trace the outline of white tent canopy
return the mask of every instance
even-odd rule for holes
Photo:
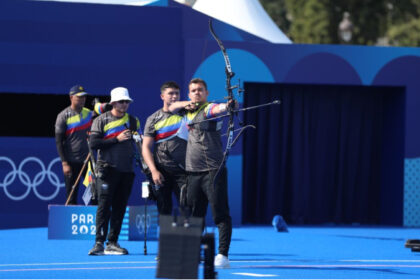
[[[291,41],[277,26],[262,7],[258,0],[198,0],[194,1],[188,0],[174,0],[174,1],[190,5],[194,9],[249,33],[273,43],[292,43]]]
[[[217,19],[249,33],[273,43],[292,43],[290,39],[279,29],[263,8],[258,0],[173,0],[175,1],[192,7],[193,9]],[[91,3],[110,4],[133,5],[152,5],[161,1],[157,0],[36,0],[39,1],[53,1],[68,2]]]

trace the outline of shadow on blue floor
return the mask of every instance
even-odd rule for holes
[[[288,233],[278,233],[271,227],[248,227],[234,228],[230,254],[231,268],[218,271],[218,278],[263,279],[281,278],[288,279],[420,279],[420,253],[413,253],[404,247],[405,239],[420,238],[420,229],[397,228],[349,227],[309,227],[290,227]],[[47,240],[47,228],[0,230],[0,239],[2,250],[0,257],[0,279],[149,279],[155,277],[156,269],[155,259],[158,247],[158,241],[148,241],[148,255],[143,254],[143,242],[127,241],[119,242],[131,252],[126,256],[87,256],[88,251],[93,245],[93,241],[77,240]],[[202,265],[198,273],[202,278]]]

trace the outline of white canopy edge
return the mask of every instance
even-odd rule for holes
[[[193,9],[224,22],[249,33],[273,43],[293,43],[276,25],[266,12],[258,0],[174,0],[174,1],[191,6]],[[52,1],[63,2],[86,3],[109,4],[114,4],[140,6],[149,5],[160,0],[34,0],[37,1]]]
[[[278,27],[266,12],[258,0],[198,0],[194,1],[188,0],[174,0],[174,1],[191,6],[193,9],[217,19],[249,33],[273,43],[293,43]]]

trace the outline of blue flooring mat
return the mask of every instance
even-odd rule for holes
[[[404,247],[405,240],[420,238],[420,229],[397,228],[349,227],[289,227],[289,233],[278,233],[271,227],[243,227],[234,229],[230,254],[231,268],[218,271],[218,278],[263,279],[413,279],[420,279],[420,253],[414,253]],[[155,278],[156,266],[157,241],[147,242],[149,255],[143,255],[143,242],[121,241],[121,245],[129,250],[130,256],[87,256],[88,251],[93,245],[93,241],[57,240],[47,240],[47,228],[0,230],[0,241],[2,251],[0,255],[0,279],[146,279]],[[202,279],[202,264],[199,268],[199,275]]]

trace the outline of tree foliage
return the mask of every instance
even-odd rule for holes
[[[260,0],[261,3],[280,29],[296,43],[336,44],[344,42],[339,38],[338,27],[343,18],[344,11],[350,13],[350,18],[353,24],[351,44],[371,45],[384,44],[382,45],[409,46],[420,46],[420,0]]]
[[[312,0],[302,1],[286,0],[286,6],[291,8],[294,11],[292,16],[294,20],[291,22],[290,33],[292,40],[302,43],[327,43],[325,44],[333,43],[333,39],[330,35],[330,15],[328,12],[328,5],[329,0]]]

